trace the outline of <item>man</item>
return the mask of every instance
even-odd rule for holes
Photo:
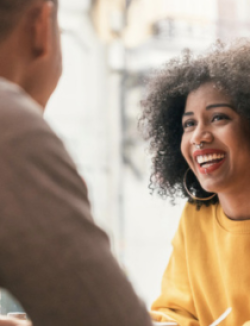
[[[147,312],[137,297],[111,254],[107,237],[93,222],[87,197],[87,190],[62,144],[42,118],[42,112],[61,75],[61,55],[59,31],[57,21],[57,2],[45,0],[0,0],[0,181],[0,286],[8,289],[21,303],[35,326],[75,326],[79,325],[96,326],[149,326],[150,322]],[[14,325],[12,321],[2,321],[2,325]]]

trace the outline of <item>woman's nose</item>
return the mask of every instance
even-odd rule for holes
[[[196,145],[202,143],[210,143],[212,142],[214,138],[212,132],[207,129],[203,127],[198,127],[197,125],[197,127],[193,133],[191,140],[191,143]]]

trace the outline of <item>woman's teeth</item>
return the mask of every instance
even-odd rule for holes
[[[225,156],[225,154],[221,153],[215,153],[206,155],[198,156],[197,157],[197,162],[200,164],[202,164],[202,167],[206,168],[210,166],[214,163],[216,163],[213,161],[217,161],[223,159]]]
[[[211,163],[208,163],[202,164],[202,168],[207,168],[213,165],[214,163],[215,162]]]

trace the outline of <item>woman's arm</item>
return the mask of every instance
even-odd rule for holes
[[[173,240],[173,251],[168,265],[165,271],[162,281],[162,287],[161,294],[157,300],[152,305],[152,316],[159,321],[174,320],[180,325],[191,326],[198,326],[199,322],[196,315],[196,311],[194,305],[192,293],[190,285],[187,267],[185,238],[184,229],[181,221],[177,232]],[[162,314],[163,315],[153,313],[154,311]]]

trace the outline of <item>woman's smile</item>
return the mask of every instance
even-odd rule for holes
[[[225,162],[226,158],[226,154],[225,152],[218,149],[206,149],[202,150],[196,150],[193,154],[195,161],[201,174],[206,174],[206,175],[220,168],[223,163]]]

